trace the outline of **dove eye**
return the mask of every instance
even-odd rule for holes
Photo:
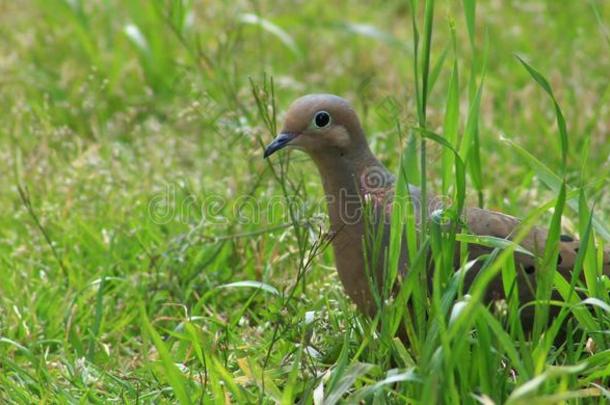
[[[318,111],[314,116],[313,123],[316,128],[324,128],[330,125],[331,121],[331,118],[329,113],[325,111]]]

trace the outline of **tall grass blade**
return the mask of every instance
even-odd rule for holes
[[[332,390],[328,394],[324,403],[326,405],[333,405],[339,402],[342,397],[352,386],[356,380],[358,378],[368,373],[374,367],[372,364],[358,363],[354,363],[347,368],[342,374],[340,379],[335,383]]]
[[[189,395],[188,397],[185,379],[181,372],[175,364],[169,351],[163,340],[152,326],[147,316],[144,304],[140,304],[140,315],[144,329],[152,340],[159,354],[164,373],[173,389],[174,394],[180,404],[192,404]]]
[[[475,47],[475,34],[476,34],[475,30],[476,8],[476,0],[463,0],[464,11],[467,29],[468,29],[468,36],[470,41],[471,47],[474,51]]]
[[[444,124],[444,137],[451,146],[455,148],[457,146],[459,118],[459,83],[457,57],[454,61],[448,89],[447,100],[445,111]],[[444,149],[442,155],[442,192],[445,196],[449,191],[449,187],[451,183],[453,161],[454,157],[452,151],[448,149]]]
[[[260,27],[262,30],[270,34],[278,39],[297,57],[301,56],[301,52],[293,38],[284,30],[273,22],[254,14],[248,13],[238,15],[237,19],[242,23]]]
[[[503,141],[512,147],[523,160],[533,169],[536,174],[545,185],[554,192],[558,193],[562,184],[561,178],[552,171],[529,152],[519,145],[512,141],[503,137]],[[598,234],[605,240],[610,242],[610,228],[598,218],[594,215],[593,220],[593,225]],[[577,199],[576,201],[571,198],[567,200],[567,205],[574,211],[579,212],[579,205]]]
[[[548,325],[549,307],[546,303],[550,300],[551,296],[553,278],[556,271],[559,252],[559,243],[561,231],[561,221],[566,199],[566,184],[564,182],[560,189],[549,230],[547,236],[542,263],[536,274],[537,287],[536,294],[536,302],[543,304],[536,306],[534,320],[533,335],[534,341],[538,339],[542,332]]]
[[[553,103],[556,115],[556,119],[559,130],[561,146],[562,173],[566,172],[567,159],[568,153],[568,137],[567,128],[564,116],[552,90],[552,89],[545,77],[523,60],[520,56],[516,55],[517,58],[526,69],[533,79],[541,86],[551,99]]]

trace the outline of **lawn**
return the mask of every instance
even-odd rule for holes
[[[0,2],[0,401],[4,403],[351,403],[600,403],[610,400],[610,281],[596,276],[602,245],[610,246],[610,4],[604,1],[472,1],[355,1],[28,0]],[[395,339],[385,326],[398,312],[393,300],[387,312],[373,321],[359,314],[344,293],[335,271],[321,181],[311,160],[297,151],[262,159],[264,145],[272,140],[292,99],[313,92],[335,93],[350,100],[359,114],[374,153],[395,173],[402,166],[413,180],[458,201],[460,185],[465,181],[467,203],[508,213],[589,241],[580,257],[587,281],[576,284],[586,304],[569,295],[563,305],[568,338],[557,344],[550,336],[557,322],[524,339],[511,321],[519,308],[514,301],[499,309],[435,285],[431,293],[409,298],[425,313],[424,319],[407,320],[416,330],[409,345]],[[489,267],[507,277],[513,260],[500,247]],[[572,292],[571,280],[548,279],[556,289]],[[455,148],[466,171],[454,170],[455,157],[448,145]],[[476,298],[482,290],[465,292]]]

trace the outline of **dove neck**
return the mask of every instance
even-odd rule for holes
[[[387,170],[376,158],[367,146],[359,151],[350,154],[337,152],[314,156],[313,159],[320,173],[325,194],[327,199],[328,210],[333,232],[345,226],[360,225],[362,221],[362,200],[371,188],[386,187],[391,184],[391,175]]]
[[[325,155],[319,154],[312,156],[320,173],[327,201],[328,212],[331,225],[332,243],[335,256],[335,262],[338,273],[345,290],[362,312],[372,316],[376,310],[376,305],[371,292],[369,280],[366,273],[365,256],[363,244],[366,229],[363,203],[367,196],[366,177],[370,176],[381,181],[377,185],[389,186],[391,175],[375,157],[367,146],[357,154],[349,154],[336,150],[325,151]]]

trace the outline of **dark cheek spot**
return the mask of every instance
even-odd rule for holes
[[[561,264],[563,260],[562,256],[561,255],[560,253],[558,256],[558,260],[557,265],[561,265]]]

